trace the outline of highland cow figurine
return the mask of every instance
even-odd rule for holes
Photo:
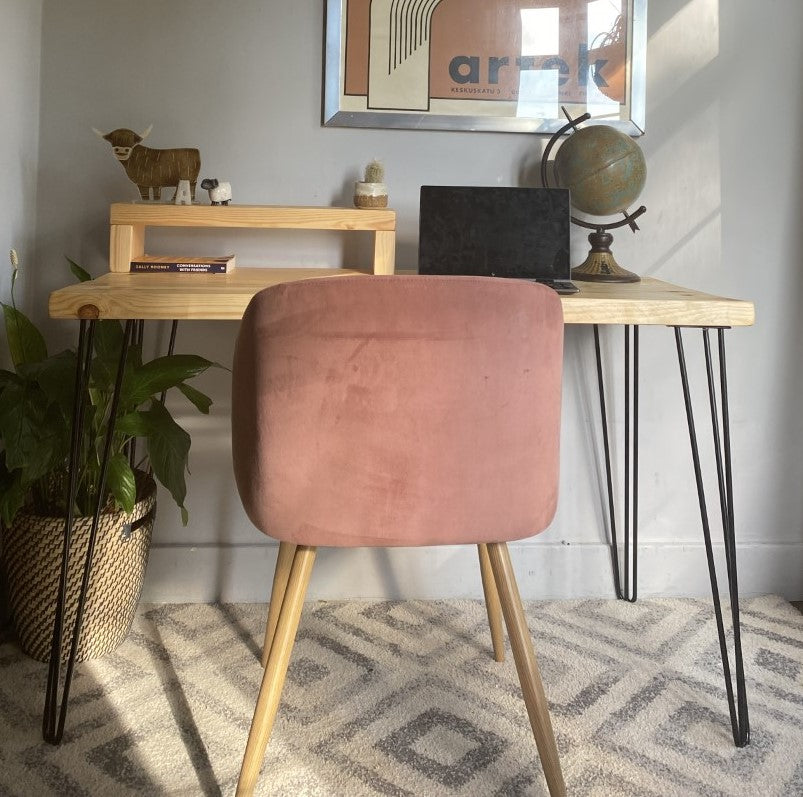
[[[152,128],[152,124],[140,135],[129,129],[117,129],[105,135],[94,127],[93,130],[97,135],[111,144],[115,156],[120,162],[130,180],[135,183],[143,200],[150,200],[151,189],[154,200],[160,200],[162,186],[177,189],[180,179],[189,181],[192,200],[194,200],[196,184],[201,165],[199,150],[190,148],[174,149],[154,149],[142,146],[141,142],[148,136]]]

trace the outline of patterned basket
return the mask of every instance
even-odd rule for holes
[[[156,485],[151,477],[137,473],[139,500],[130,516],[122,512],[101,514],[96,541],[92,570],[83,617],[82,629],[76,657],[78,661],[101,656],[116,650],[129,633],[142,588],[149,550],[156,505]],[[4,529],[3,547],[12,619],[22,650],[36,660],[47,662],[50,657],[63,546],[65,520],[61,517],[45,517],[20,510],[12,527]],[[75,518],[71,540],[63,639],[61,655],[63,660],[68,659],[92,521],[91,517]]]

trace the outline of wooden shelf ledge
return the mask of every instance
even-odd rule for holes
[[[329,207],[238,205],[221,206],[130,203],[116,203],[111,205],[110,220],[111,225],[135,225],[161,227],[201,227],[279,229],[302,229],[364,231],[389,231],[396,229],[396,212],[389,209],[368,209]]]

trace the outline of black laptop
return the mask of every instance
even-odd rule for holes
[[[579,289],[570,281],[570,199],[568,189],[550,188],[505,187],[422,186],[420,193],[419,252],[419,274],[492,276],[533,280],[550,286],[560,293],[575,293]]]

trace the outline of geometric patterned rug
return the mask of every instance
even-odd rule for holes
[[[547,693],[569,795],[655,797],[677,795],[790,797],[803,794],[803,616],[781,598],[768,596],[742,601],[743,638],[752,744],[739,750],[732,743],[711,602],[697,599],[651,599],[632,604],[609,600],[527,602],[526,611]],[[485,610],[481,601],[321,602],[306,604],[278,717],[256,793],[288,796],[439,795],[547,795],[509,648],[504,664],[492,660]],[[26,658],[11,640],[0,640],[0,795],[233,795],[261,675],[258,659],[266,614],[265,604],[205,605],[141,605],[131,635],[113,655],[77,665],[63,744],[55,748],[41,741],[40,728],[47,666]]]

